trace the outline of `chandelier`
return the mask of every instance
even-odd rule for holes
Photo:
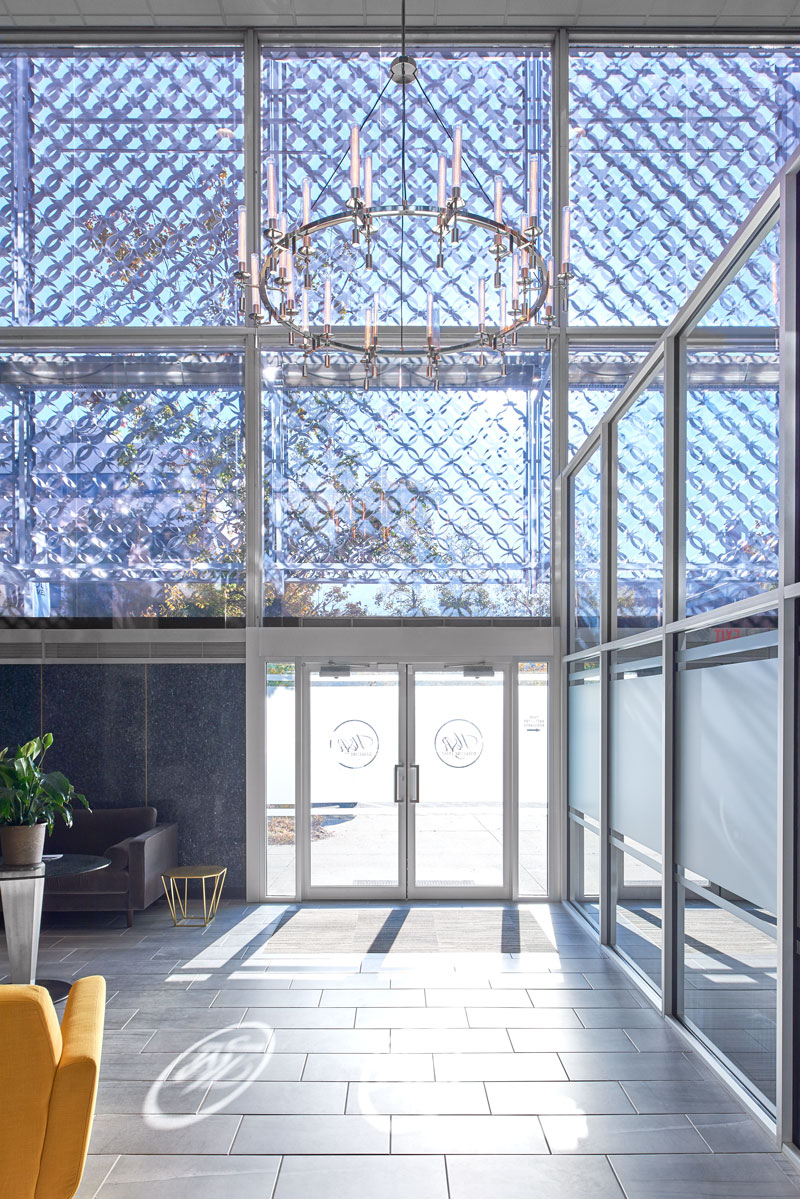
[[[349,142],[349,194],[339,210],[312,220],[312,213],[348,156],[346,149],[312,203],[312,183],[307,177],[303,183],[300,222],[291,224],[279,209],[275,161],[266,160],[267,217],[262,258],[247,254],[246,210],[239,209],[237,283],[240,316],[258,326],[274,322],[286,328],[288,345],[303,348],[303,376],[311,355],[322,354],[328,367],[332,349],[358,355],[364,366],[364,388],[376,377],[378,352],[386,356],[423,357],[427,376],[438,389],[441,355],[477,350],[479,365],[499,354],[501,375],[505,375],[506,347],[516,345],[518,329],[535,322],[550,330],[556,321],[556,294],[565,302],[570,277],[570,209],[563,209],[561,266],[555,273],[552,257],[545,263],[540,248],[541,239],[538,158],[533,154],[528,177],[526,210],[517,224],[510,221],[504,204],[502,179],[494,179],[493,203],[465,158],[461,124],[449,130],[432,104],[419,78],[416,60],[406,54],[405,4],[403,0],[401,54],[390,64],[389,77],[364,120],[351,126]],[[362,284],[368,279],[384,233],[393,223],[400,226],[400,245],[411,222],[420,223],[431,244],[430,261],[435,263],[427,293],[426,324],[406,325],[403,318],[403,262],[400,258],[400,310],[391,323],[399,333],[386,341],[381,332],[378,293],[364,309],[363,328],[335,323],[331,266],[319,251],[322,233],[338,228],[348,230]],[[450,154],[439,154],[435,206],[409,202],[406,185],[406,90],[415,84],[451,145]],[[443,338],[435,284],[445,266],[448,247],[457,245],[465,228],[482,232],[483,267],[474,281],[475,324]],[[362,132],[390,84],[401,88],[401,193],[393,202],[375,205],[372,155],[361,153]],[[484,214],[467,207],[462,188],[463,171],[469,172],[487,204]],[[312,325],[309,318],[311,298],[322,322]],[[323,279],[321,265],[330,268]]]

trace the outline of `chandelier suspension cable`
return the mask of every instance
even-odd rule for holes
[[[338,173],[342,166],[350,150],[350,146],[348,142],[341,156],[322,185],[311,205],[311,211],[313,211],[327,190],[334,178]],[[369,111],[359,125],[359,131],[363,130],[367,122],[375,111],[389,86],[392,81],[390,77],[384,85]]]
[[[454,140],[452,132],[441,118],[430,98],[421,80],[417,77],[417,82],[424,98],[431,112],[452,145]],[[488,204],[492,205],[493,201],[469,163],[462,149],[462,164],[480,189]]]

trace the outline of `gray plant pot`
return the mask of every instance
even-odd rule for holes
[[[39,823],[31,826],[5,826],[0,829],[0,851],[5,866],[28,866],[41,864],[46,830],[46,823]]]

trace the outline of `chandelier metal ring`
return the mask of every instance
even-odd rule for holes
[[[286,282],[280,275],[280,255],[290,253],[308,262],[312,253],[311,241],[316,234],[345,225],[356,225],[362,233],[373,230],[379,222],[392,219],[416,219],[433,222],[444,231],[450,231],[454,212],[458,223],[488,231],[495,239],[494,255],[504,257],[517,251],[527,251],[532,268],[530,284],[524,288],[523,302],[515,311],[512,303],[510,322],[489,326],[479,320],[476,334],[460,342],[449,342],[443,347],[430,345],[430,329],[424,343],[418,343],[416,326],[406,326],[401,332],[401,345],[381,345],[381,355],[396,356],[488,349],[496,349],[507,339],[514,341],[516,332],[532,321],[546,303],[552,283],[548,276],[548,268],[535,243],[538,229],[522,230],[450,204],[445,209],[412,205],[393,205],[368,209],[357,199],[352,208],[299,225],[283,234],[273,226],[264,230],[264,236],[271,245],[271,252],[265,255],[259,273],[259,291],[268,319],[277,321],[309,351],[336,349],[359,354],[378,346],[377,330],[373,331],[371,344],[365,347],[363,338],[352,339],[332,334],[330,323],[324,323],[318,331],[302,325],[300,307],[293,304],[288,308],[285,300]],[[275,303],[276,292],[282,298]]]

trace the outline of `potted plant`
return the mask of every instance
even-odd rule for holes
[[[90,810],[85,796],[76,792],[74,787],[62,773],[55,771],[43,773],[42,766],[46,751],[53,745],[53,735],[49,733],[19,746],[12,756],[7,747],[0,751],[0,850],[5,866],[26,866],[38,864],[42,860],[45,832],[52,832],[55,818],[60,815],[69,828],[72,823],[72,807],[77,801]]]

